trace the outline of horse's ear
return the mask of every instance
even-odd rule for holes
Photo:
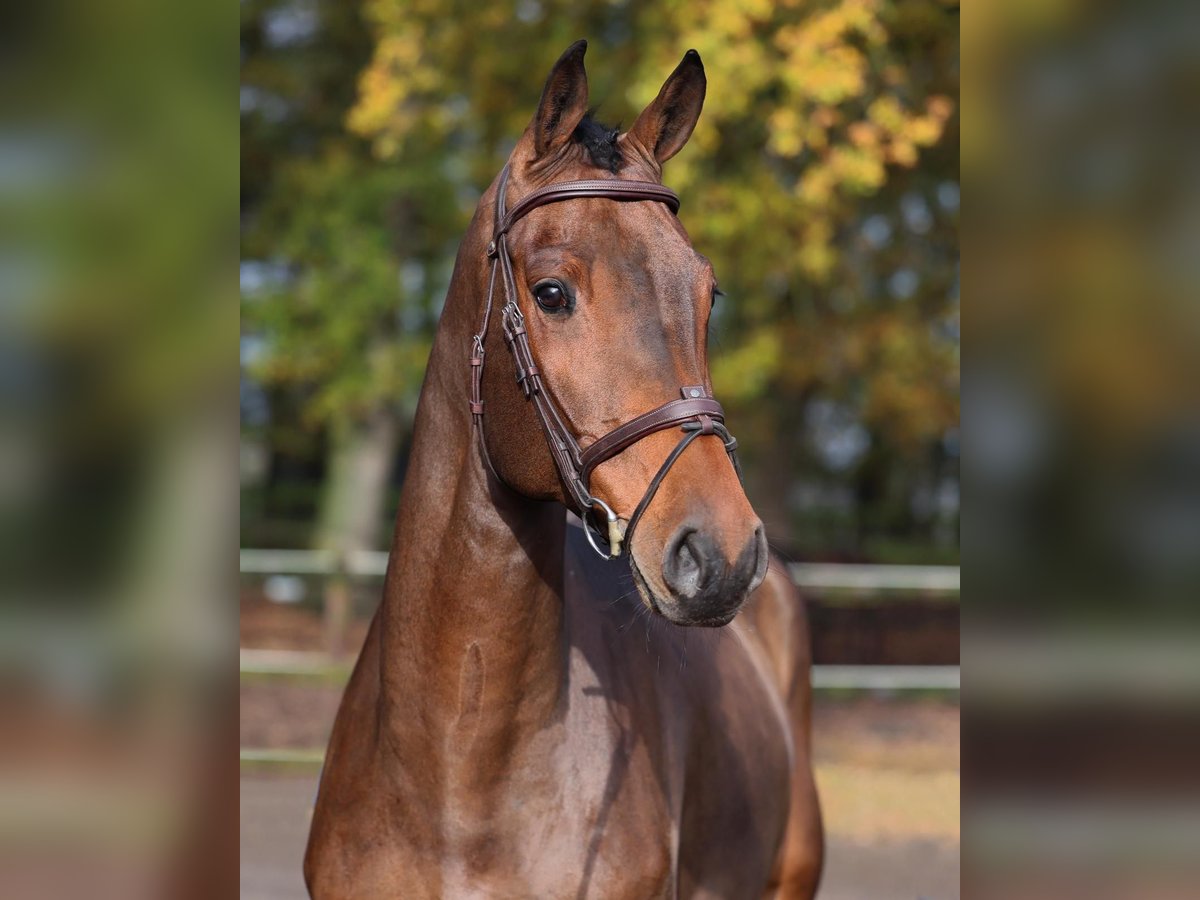
[[[588,85],[583,61],[587,46],[587,40],[579,40],[570,46],[556,62],[547,79],[534,121],[531,126],[536,157],[541,157],[565,144],[571,137],[575,129],[586,113],[588,105]]]
[[[706,78],[700,55],[694,49],[688,51],[681,62],[664,84],[655,100],[639,115],[629,132],[661,165],[680,151],[692,134],[701,112],[706,91]]]

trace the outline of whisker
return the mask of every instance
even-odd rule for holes
[[[789,568],[790,563],[783,561],[768,560],[768,571],[774,571],[790,579],[791,575],[788,566]]]
[[[616,606],[616,604],[637,594],[637,589],[635,586],[633,589],[617,596],[610,601],[610,605]]]
[[[634,606],[634,613],[631,617],[628,623],[618,628],[618,633],[624,633],[636,620],[639,607]]]
[[[775,555],[785,562],[790,563],[795,561],[791,556],[778,546],[769,540],[767,542],[769,550]]]

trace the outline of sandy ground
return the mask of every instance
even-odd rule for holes
[[[819,896],[823,900],[939,900],[959,897],[959,707],[939,702],[866,701],[818,705],[814,715],[813,743],[816,774],[827,834],[827,864]]]
[[[826,871],[819,897],[825,900],[939,900],[959,897],[959,710],[946,703],[859,700],[851,703],[820,703],[814,715],[814,757],[828,835]],[[317,774],[268,774],[247,771],[243,774],[241,804],[242,897],[248,900],[281,900],[306,897],[300,868]],[[242,685],[242,746],[320,747],[336,707],[338,689],[291,684],[270,683]]]

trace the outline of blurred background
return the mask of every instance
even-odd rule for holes
[[[966,338],[963,494],[971,499],[961,532],[972,597],[963,621],[965,892],[981,897],[1182,897],[1195,895],[1200,876],[1200,646],[1196,624],[1200,585],[1200,121],[1195,113],[1200,73],[1200,5],[1167,0],[1131,5],[1036,1],[974,4],[962,32],[964,110],[961,144],[970,197],[965,282],[973,286]]]
[[[247,896],[289,896],[326,722],[337,700],[340,661],[313,675],[257,655],[269,650],[346,661],[378,591],[371,548],[384,546],[403,466],[410,410],[449,257],[474,200],[529,117],[549,63],[576,37],[590,37],[589,71],[600,117],[628,123],[689,46],[703,53],[712,86],[699,132],[667,169],[698,247],[716,260],[726,296],[714,337],[714,376],[751,457],[751,492],[780,548],[798,565],[952,566],[957,562],[956,323],[957,144],[973,197],[963,226],[972,291],[961,485],[971,509],[961,528],[972,594],[963,623],[967,704],[964,880],[975,897],[1189,897],[1200,880],[1200,639],[1200,443],[1200,179],[1196,108],[1200,7],[1180,0],[1127,5],[1040,0],[971,3],[963,29],[960,119],[957,8],[937,3],[495,5],[481,9],[429,4],[82,3],[59,0],[6,8],[0,21],[0,833],[0,896],[232,896],[235,878],[233,741],[241,743],[243,887]],[[863,690],[861,669],[824,669],[814,737],[831,838],[830,896],[953,896],[958,840],[957,697],[943,668],[909,671],[909,687]],[[803,569],[821,666],[954,666],[945,635],[958,624],[957,573],[897,588],[895,574]],[[393,449],[349,467],[384,489],[348,488],[374,511],[324,500],[338,461],[373,441]],[[240,584],[243,652],[239,741],[233,671],[237,483],[241,483],[243,568]],[[915,622],[938,618],[919,654]],[[241,217],[241,342],[235,319]],[[248,551],[333,554],[265,559]],[[240,94],[241,197],[234,95]]]
[[[952,897],[958,895],[959,223],[959,25],[956,5],[937,0],[796,2],[412,2],[404,0],[247,0],[241,4],[241,424],[243,895],[298,896],[300,859],[316,773],[343,680],[376,605],[427,357],[460,240],[478,201],[533,115],[548,69],[570,42],[585,36],[591,100],[601,121],[630,125],[690,47],[701,53],[710,82],[704,112],[688,147],[666,166],[665,179],[683,198],[682,219],[698,249],[712,259],[723,291],[714,314],[711,367],[715,390],[737,426],[750,499],[809,598],[818,671],[817,755],[831,846],[825,897]]]
[[[97,4],[52,0],[46,3],[8,5],[0,15],[0,897],[230,897],[237,889],[236,806],[234,641],[237,425],[234,413],[238,330],[236,282],[237,157],[235,16],[213,4],[164,5],[145,0]]]
[[[685,154],[670,162],[667,179],[682,197],[693,242],[713,259],[724,293],[715,313],[713,379],[742,432],[751,492],[777,546],[796,558],[905,563],[958,562],[958,24],[955,10],[940,2],[730,3],[559,3],[257,2],[242,3],[242,539],[245,546],[386,548],[427,355],[460,239],[478,200],[532,116],[549,66],[576,35],[590,38],[589,89],[600,119],[629,124],[692,45],[703,55],[710,82],[704,113]]]

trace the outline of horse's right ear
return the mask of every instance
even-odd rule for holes
[[[535,155],[539,158],[563,146],[571,137],[575,129],[586,113],[588,105],[588,85],[583,61],[587,46],[587,40],[579,40],[570,46],[556,62],[547,79],[536,115],[531,125],[534,142]]]

